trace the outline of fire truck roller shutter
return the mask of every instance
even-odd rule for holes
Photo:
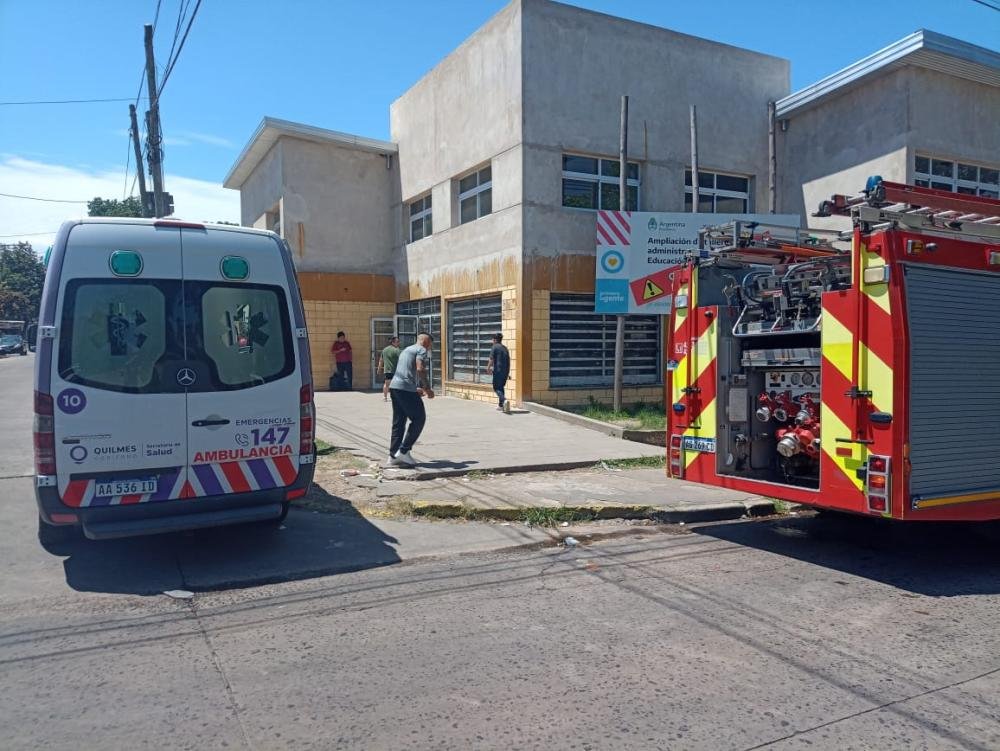
[[[909,494],[918,498],[1000,490],[1000,463],[997,437],[1000,424],[1000,304],[1000,274],[906,264],[904,268],[910,339],[910,453],[912,468]]]

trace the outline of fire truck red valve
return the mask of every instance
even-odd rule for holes
[[[758,407],[754,415],[762,422],[768,422],[772,417],[778,422],[784,423],[788,421],[791,415],[796,414],[799,410],[789,391],[781,394],[764,391],[757,397]]]

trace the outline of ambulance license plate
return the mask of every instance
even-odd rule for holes
[[[96,483],[96,496],[103,497],[144,494],[157,492],[158,487],[158,483],[157,479],[131,479],[127,480],[114,480]]]

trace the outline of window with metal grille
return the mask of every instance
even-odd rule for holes
[[[1000,168],[971,164],[921,155],[916,155],[914,163],[914,185],[970,195],[976,195],[995,199],[1000,197]]]
[[[440,314],[441,310],[441,297],[428,298],[397,303],[397,314],[404,315],[425,315]]]
[[[486,373],[493,335],[501,331],[501,295],[448,302],[448,357],[449,379],[462,382],[481,383],[490,383],[492,378]]]
[[[751,211],[750,190],[751,180],[749,176],[720,173],[698,170],[699,198],[698,212],[709,213],[746,213]],[[690,213],[693,196],[692,175],[691,170],[685,170],[685,211]]]
[[[594,295],[553,294],[550,299],[550,387],[581,387],[613,385],[616,329],[616,316],[594,314]],[[656,384],[661,382],[661,335],[659,316],[626,316],[623,381],[627,385]]]

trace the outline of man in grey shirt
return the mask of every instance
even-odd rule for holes
[[[409,454],[422,431],[427,420],[422,398],[434,399],[434,393],[429,384],[427,377],[430,366],[430,351],[433,345],[433,339],[428,333],[420,333],[415,344],[404,349],[400,354],[389,389],[393,413],[389,457],[390,463],[395,466],[415,466],[415,462]]]

